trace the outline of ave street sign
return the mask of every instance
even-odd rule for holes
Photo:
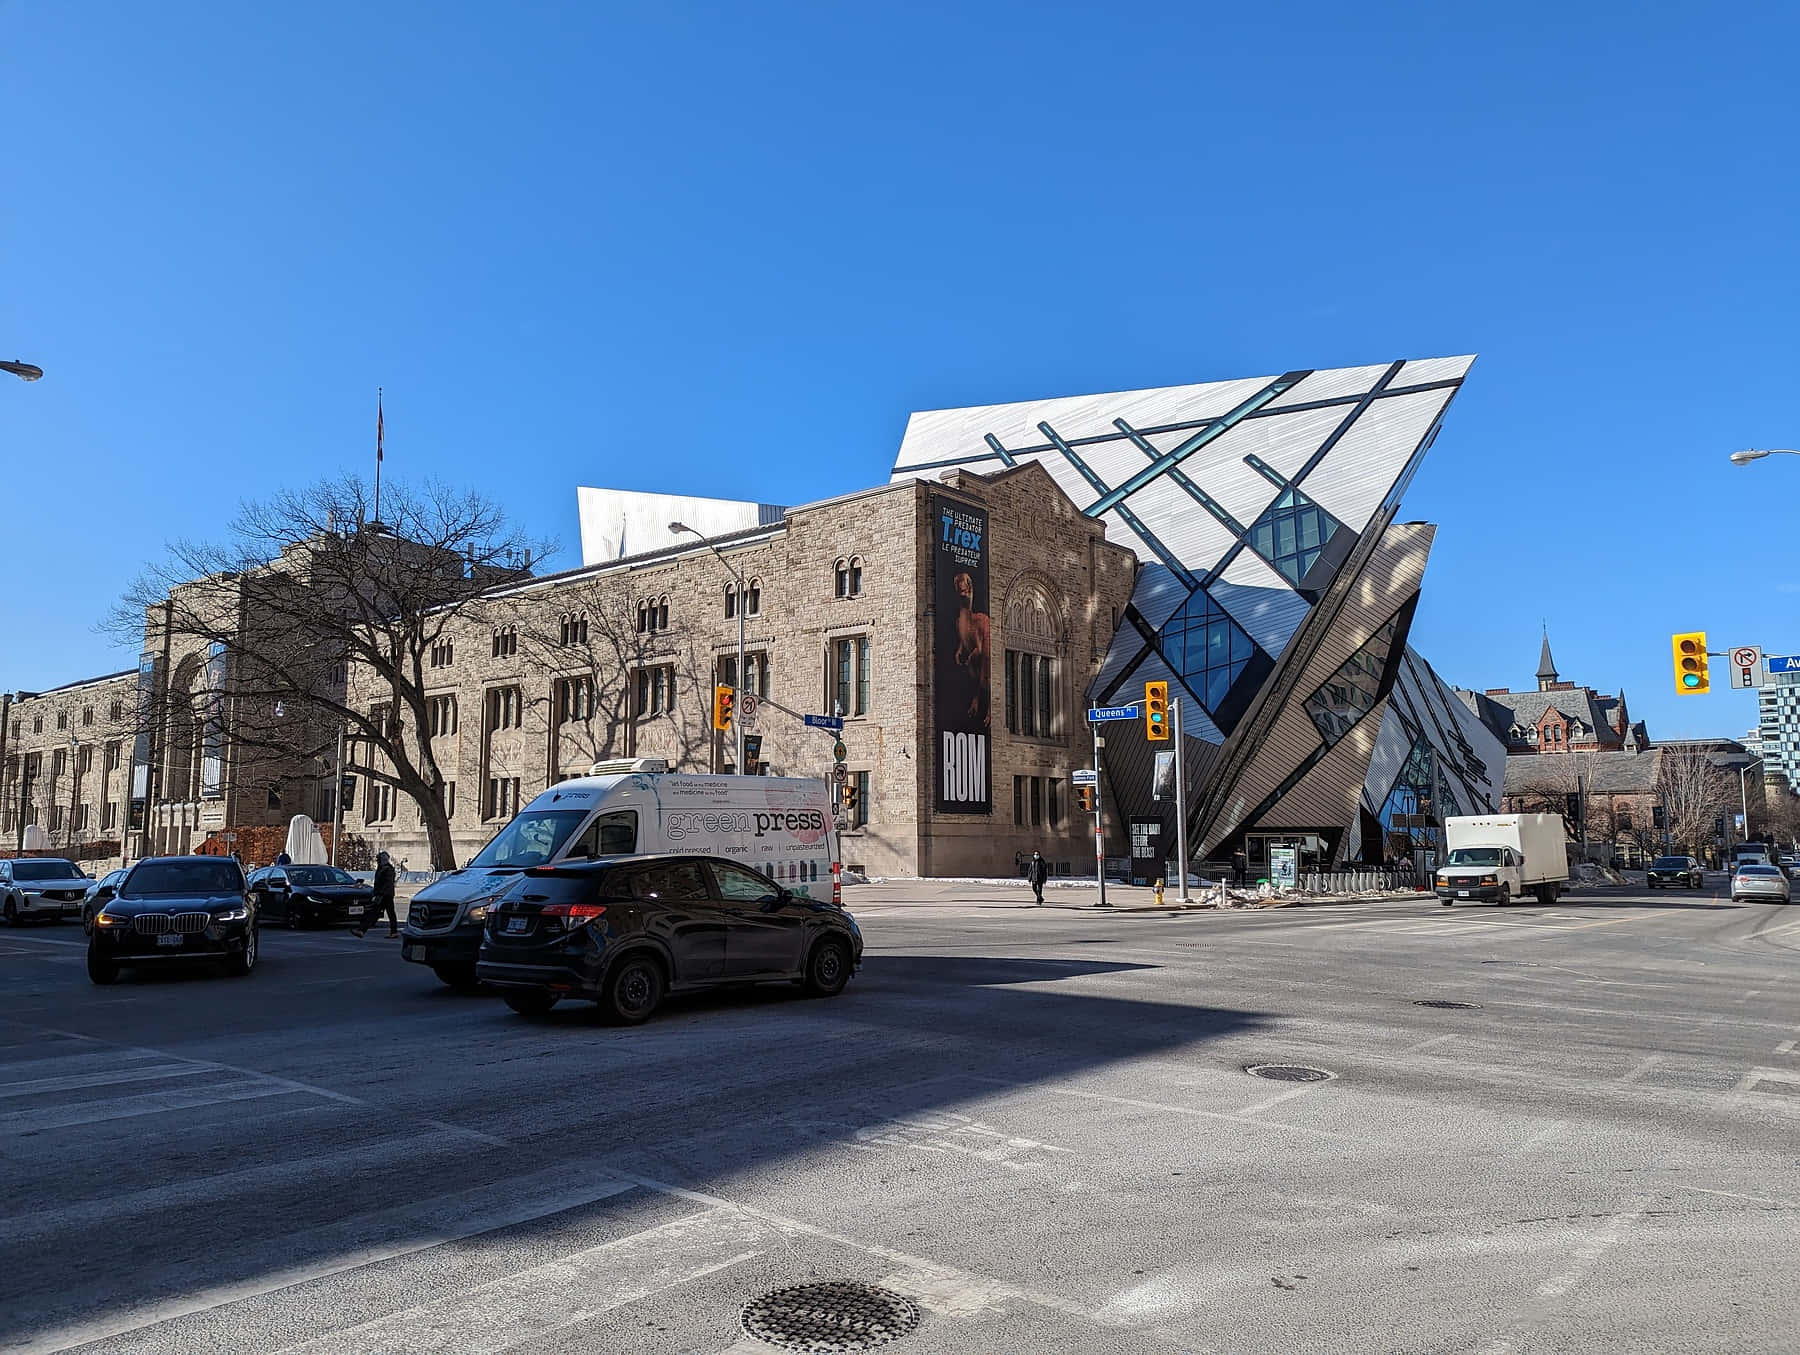
[[[1767,670],[1770,674],[1793,672],[1800,672],[1800,655],[1783,655],[1779,656],[1768,656],[1766,660]]]
[[[818,715],[808,714],[804,717],[804,724],[808,727],[837,731],[841,731],[844,725],[844,718],[837,716]]]
[[[1126,720],[1134,720],[1140,718],[1140,707],[1136,704],[1122,706],[1090,707],[1087,714],[1088,721],[1093,723]]]
[[[1078,787],[1097,784],[1097,771],[1093,769],[1074,769],[1070,776],[1071,784]]]
[[[1735,689],[1755,688],[1762,685],[1763,655],[1759,646],[1737,646],[1728,651],[1731,671],[1731,686]]]

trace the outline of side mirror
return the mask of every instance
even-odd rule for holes
[[[784,891],[773,895],[767,896],[758,901],[762,911],[769,912],[776,911],[786,903],[791,896]]]

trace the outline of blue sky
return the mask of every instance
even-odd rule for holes
[[[1627,694],[1654,735],[1739,734],[1755,721],[1747,694],[1676,698],[1669,673],[1670,630],[1705,627],[1715,642],[1800,652],[1800,588],[1788,552],[1800,523],[1800,457],[1730,467],[1732,448],[1800,444],[1796,154],[1800,10],[1790,6],[1464,6],[660,5],[419,3],[263,5],[0,2],[0,125],[5,131],[0,350],[46,367],[38,385],[0,384],[3,687],[43,687],[131,663],[94,626],[139,564],[173,536],[212,536],[240,498],[370,460],[375,387],[387,388],[388,471],[479,484],[577,557],[574,485],[597,483],[794,503],[885,480],[908,411],[1473,351],[1482,354],[1407,502],[1406,515],[1441,523],[1413,640],[1450,681],[1530,686],[1543,619],[1564,676]]]

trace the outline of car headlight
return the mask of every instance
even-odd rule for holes
[[[470,907],[467,912],[466,920],[471,923],[485,923],[491,911],[492,903],[482,903]]]
[[[246,920],[249,916],[249,908],[245,905],[239,905],[235,907],[214,914],[212,919],[216,922],[228,922]]]
[[[128,926],[131,921],[129,917],[114,915],[104,910],[97,914],[94,920],[97,926],[106,927],[119,927]]]

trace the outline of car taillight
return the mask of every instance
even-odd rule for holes
[[[606,906],[591,904],[552,904],[541,908],[540,917],[562,919],[565,930],[572,930],[606,914]]]

